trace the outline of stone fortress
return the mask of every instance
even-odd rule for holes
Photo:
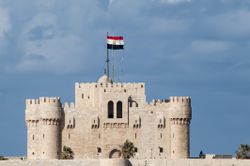
[[[121,145],[127,140],[133,142],[136,148],[136,159],[172,159],[189,158],[190,154],[190,124],[192,116],[191,97],[173,97],[163,100],[154,100],[148,104],[146,100],[145,87],[145,83],[135,83],[113,82],[105,73],[97,82],[89,83],[75,83],[75,102],[62,104],[59,97],[41,97],[38,99],[27,99],[25,112],[27,131],[27,159],[59,159],[63,145],[70,147],[75,154],[74,159],[92,159],[119,158],[121,154],[119,150]]]

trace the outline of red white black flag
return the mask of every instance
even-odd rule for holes
[[[124,41],[122,36],[107,36],[107,49],[115,49],[113,50],[120,49],[124,49]]]

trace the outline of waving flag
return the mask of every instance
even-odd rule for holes
[[[115,50],[120,49],[124,49],[124,41],[122,36],[107,36],[107,49],[113,49]]]

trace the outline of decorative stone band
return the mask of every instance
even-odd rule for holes
[[[58,119],[41,119],[39,120],[26,120],[26,126],[29,127],[36,127],[39,122],[43,124],[41,125],[53,125],[57,126],[60,125],[60,120]]]
[[[58,126],[60,123],[60,119],[41,119],[42,124],[45,125],[53,125]]]
[[[135,123],[133,126],[133,128],[141,128],[141,124]]]
[[[128,124],[126,123],[104,123],[103,126],[105,128],[128,128]]]
[[[37,127],[37,125],[39,121],[40,120],[26,120],[26,126],[29,127]]]
[[[76,127],[72,124],[68,124],[67,127],[67,129],[72,129]]]
[[[157,127],[160,128],[165,128],[165,125],[163,124],[158,124]]]
[[[171,118],[170,121],[171,119],[171,124],[178,125],[189,125],[191,122],[191,118]]]
[[[99,128],[99,125],[95,124],[92,124],[91,127],[93,129]]]

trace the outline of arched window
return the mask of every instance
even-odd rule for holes
[[[113,101],[109,101],[108,104],[108,118],[114,118],[114,105]]]
[[[117,118],[122,118],[122,103],[123,102],[119,101],[117,103]]]

